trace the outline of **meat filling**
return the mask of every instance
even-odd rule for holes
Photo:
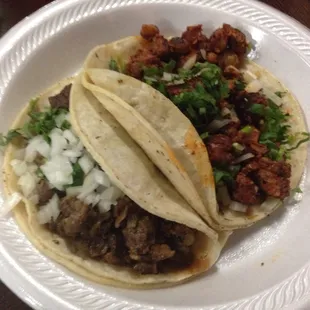
[[[180,224],[164,220],[147,212],[138,206],[131,200],[127,197],[118,200],[117,205],[112,208],[112,210],[104,214],[99,213],[96,207],[92,208],[75,198],[71,197],[61,198],[60,208],[62,212],[53,223],[49,225],[49,229],[65,238],[72,251],[77,252],[84,256],[103,261],[109,264],[129,267],[141,274],[154,274],[163,272],[168,268],[173,268],[180,269],[191,265],[193,261],[192,247],[196,238],[196,231]]]

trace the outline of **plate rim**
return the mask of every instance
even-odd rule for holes
[[[119,0],[111,0],[107,2],[99,0],[57,0],[44,6],[30,15],[26,17],[10,29],[0,40],[0,65],[6,55],[10,53],[11,48],[15,46],[30,30],[41,24],[46,15],[52,15],[63,10],[77,6],[81,7],[91,3],[99,3],[103,10],[109,10],[111,5],[116,3],[116,7],[120,7],[122,2],[126,6],[138,4],[159,3],[157,4],[170,3],[200,5],[208,7],[213,7],[218,3],[223,1],[215,0],[182,0],[178,1],[170,0],[138,0],[134,1],[128,0],[123,1]],[[0,259],[0,269],[1,281],[10,289],[22,300],[30,306],[36,309],[46,309],[40,300],[53,297],[53,302],[62,309],[80,309],[80,308],[70,304],[64,300],[59,298],[54,293],[47,291],[42,295],[43,290],[35,287],[37,297],[33,297],[34,289],[33,286],[31,295],[26,289],[29,282],[18,265],[14,265],[15,261],[9,262],[8,254],[5,250],[4,246],[0,240],[0,251],[5,254]],[[307,38],[306,42],[309,47],[303,48],[300,42],[294,43],[294,51],[309,64],[310,62],[310,33],[309,29],[298,21],[282,12],[264,3],[259,2],[255,0],[238,0],[234,3],[241,4],[255,8],[259,11],[263,11],[267,17],[280,21],[291,30],[293,29],[299,37],[293,40]],[[264,304],[268,303],[268,299],[265,298],[270,290],[285,283],[295,281],[299,276],[310,280],[310,264],[308,263],[300,270],[290,277],[275,286],[248,298],[251,299],[255,296],[261,296],[261,300],[265,299]],[[307,294],[302,294],[299,300],[294,303],[286,305],[286,307],[301,307],[309,305],[310,295],[310,290],[308,289]],[[128,309],[132,306],[138,309],[145,309],[149,307],[131,303],[125,302],[115,304],[111,309]],[[10,80],[10,77],[5,81],[2,76],[0,84],[0,100]],[[13,266],[19,271],[13,274],[4,269],[4,265],[8,263]],[[216,306],[215,309],[234,309],[233,301],[227,306]],[[241,300],[236,300],[234,306],[241,306],[240,309],[247,304],[239,304]],[[17,286],[15,280],[17,278],[24,283]],[[284,39],[292,46],[293,39]],[[233,1],[227,0],[223,5],[229,5]],[[208,306],[204,309],[213,309],[214,308]],[[264,31],[269,31],[264,26]],[[295,47],[300,44],[300,49]],[[162,306],[156,309],[164,309]],[[60,31],[65,27],[60,27]],[[172,306],[168,309],[174,309]],[[1,75],[4,71],[0,71]],[[284,294],[282,289],[281,294]],[[284,31],[278,29],[277,31]],[[155,309],[152,307],[148,309]]]

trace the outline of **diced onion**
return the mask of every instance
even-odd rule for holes
[[[67,148],[67,144],[68,144],[66,139],[63,135],[63,133],[61,130],[57,129],[53,129],[50,134],[51,144],[51,155],[52,157],[58,155],[59,155]]]
[[[94,206],[98,204],[101,198],[100,195],[99,195],[95,193],[92,193],[88,195],[84,200],[84,201],[87,205],[91,205]]]
[[[86,175],[93,169],[94,165],[94,161],[89,155],[85,154],[85,155],[81,157],[78,161],[78,163],[85,174]]]
[[[182,67],[184,69],[190,70],[195,64],[197,60],[197,54],[195,53],[196,54],[192,54],[185,62]]]
[[[9,196],[9,197],[4,203],[0,209],[0,218],[4,217],[5,216],[13,209],[19,204],[22,199],[22,197],[18,192],[14,192],[13,194]]]
[[[51,184],[55,187],[60,190],[62,190],[64,185],[72,184],[73,181],[72,176],[73,169],[71,164],[68,158],[64,156],[58,155],[57,155],[40,167],[43,173]]]
[[[202,56],[205,61],[207,58],[207,54],[205,49],[200,49],[201,56]]]
[[[231,123],[233,121],[230,119],[224,119],[222,120],[214,120],[208,125],[207,130],[207,131],[213,133],[211,132],[215,132],[217,131],[223,127]]]
[[[221,114],[224,118],[226,116],[230,116],[231,115],[231,111],[226,107],[225,107],[221,110]]]
[[[185,83],[186,82],[182,79],[177,79],[179,80],[175,80],[166,84],[167,85],[169,86],[174,85],[181,85]]]
[[[82,192],[83,188],[82,186],[75,186],[73,187],[68,187],[66,190],[66,195],[69,196],[77,196]]]
[[[144,76],[144,79],[152,82],[157,82],[157,79],[152,77],[146,76]]]
[[[232,201],[230,205],[229,204],[229,209],[231,209],[231,210],[244,213],[247,212],[247,208],[248,208],[247,206],[236,201]]]
[[[67,131],[66,129],[63,133],[64,139],[65,137],[68,141],[70,145],[74,145],[78,143],[79,142],[78,138],[74,135],[72,131],[67,129]]]
[[[244,73],[243,71],[243,77],[244,79],[247,84],[258,78],[254,73],[248,70],[247,69]]]
[[[112,202],[108,201],[101,200],[98,204],[98,208],[100,213],[104,213],[108,212],[111,208],[111,203]]]
[[[161,79],[164,81],[170,82],[171,81],[174,79],[178,78],[179,76],[176,74],[164,72],[163,75],[163,77]]]
[[[241,156],[234,160],[232,164],[237,164],[247,160],[255,157],[255,155],[251,153],[246,153],[248,154],[245,154]]]
[[[283,102],[282,103],[282,98],[281,98],[278,96],[272,91],[267,87],[264,86],[263,88],[263,92],[265,96],[274,102],[277,106],[281,106]]]
[[[62,114],[57,115],[55,119],[56,126],[59,128],[61,128],[61,127],[63,123],[66,119],[66,114],[64,113],[60,113]]]
[[[34,194],[32,195],[28,198],[31,203],[35,205],[37,205],[39,202],[39,196],[38,194]]]
[[[27,172],[21,176],[18,181],[18,184],[20,187],[24,196],[27,197],[29,197],[33,192],[36,188],[37,181],[34,175],[29,172]]]
[[[78,199],[84,200],[89,194],[96,190],[99,185],[95,180],[94,169],[85,177],[83,185],[82,188],[82,190],[81,194],[78,195]]]
[[[104,171],[98,169],[94,169],[94,177],[96,182],[101,185],[105,187],[110,187],[111,185],[110,179],[108,177]]]
[[[80,157],[82,155],[80,151],[72,150],[66,150],[61,154],[64,156],[71,158],[71,157],[76,158]]]
[[[15,174],[20,177],[21,176],[26,173],[28,169],[27,166],[26,162],[22,160],[16,159],[15,159],[10,162],[10,163]]]
[[[223,185],[225,186],[219,186],[217,189],[217,198],[220,203],[221,201],[221,203],[224,207],[228,207],[231,203],[231,199],[228,191],[227,186]]]
[[[24,160],[26,152],[24,151],[26,151],[25,148],[21,148],[23,149],[17,149],[14,153],[14,157],[15,159]]]
[[[240,144],[235,142],[235,143],[232,144],[233,147],[236,151],[241,152],[246,148],[244,146]]]
[[[41,224],[45,224],[50,222],[53,220],[51,219],[56,220],[60,213],[59,203],[59,199],[56,193],[50,200],[47,204],[41,207],[37,214],[38,222]]]
[[[260,91],[263,87],[262,83],[258,80],[257,79],[252,81],[246,86],[245,90],[250,93],[256,93]]]
[[[112,186],[108,188],[101,194],[101,199],[103,200],[110,201],[114,202],[115,201],[121,197],[122,197],[123,194],[121,190],[114,186]]]

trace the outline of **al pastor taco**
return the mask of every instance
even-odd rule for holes
[[[83,85],[92,92],[105,108],[109,110],[191,205],[208,224],[219,230],[230,230],[249,226],[275,211],[298,185],[303,171],[306,158],[306,143],[309,139],[300,106],[292,94],[268,71],[246,58],[249,43],[243,33],[229,25],[224,24],[222,28],[217,29],[209,38],[203,33],[201,25],[191,26],[179,37],[165,38],[154,25],[142,25],[141,36],[129,37],[109,44],[96,47],[89,55],[85,63]],[[164,164],[156,154],[155,144],[167,156],[173,156],[175,160]],[[136,128],[143,128],[152,136],[150,146]],[[114,105],[110,107],[108,98],[114,99]],[[169,173],[178,169],[179,173]]]

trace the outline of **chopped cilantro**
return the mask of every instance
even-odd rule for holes
[[[69,129],[71,128],[71,124],[66,120],[65,119],[61,126],[61,128],[62,130]]]
[[[12,130],[9,130],[6,136],[2,134],[0,134],[0,146],[2,147],[6,146],[14,140],[14,138],[18,137],[22,136],[21,135],[18,130],[14,130],[16,129]]]
[[[236,80],[235,82],[235,86],[238,91],[240,91],[244,90],[246,86],[244,82],[240,80]]]
[[[242,132],[246,134],[248,134],[252,133],[253,129],[253,127],[249,125],[246,126],[241,129],[241,133]]]
[[[162,68],[154,67],[143,67],[143,71],[145,76],[150,77],[162,76],[163,72]]]
[[[209,133],[207,132],[203,132],[205,133],[200,134],[200,138],[203,140],[207,139],[209,137]]]
[[[169,63],[164,63],[163,66],[163,71],[165,72],[172,73],[176,66],[176,61],[174,60],[170,60]]]
[[[115,60],[112,58],[109,63],[109,69],[115,71],[120,72],[120,69],[116,61],[117,60]]]
[[[277,92],[274,93],[279,97],[282,98],[285,96],[286,92],[277,91]]]
[[[304,132],[300,133],[304,136],[305,136],[305,138],[298,141],[298,143],[294,146],[288,149],[287,151],[289,151],[289,152],[294,150],[298,148],[300,145],[309,141],[310,141],[310,133]]]
[[[303,193],[303,192],[300,187],[295,187],[297,188],[292,189],[292,191],[291,191],[293,195],[297,193]]]
[[[77,162],[73,164],[72,169],[73,167],[73,174],[72,172],[73,179],[73,183],[69,186],[81,186],[83,183],[84,177],[84,173],[80,165],[79,166],[78,162]]]
[[[213,173],[216,185],[217,183],[218,185],[221,181],[227,183],[225,182],[229,182],[233,181],[233,177],[231,173],[224,170],[219,169],[214,167],[213,169]]]

